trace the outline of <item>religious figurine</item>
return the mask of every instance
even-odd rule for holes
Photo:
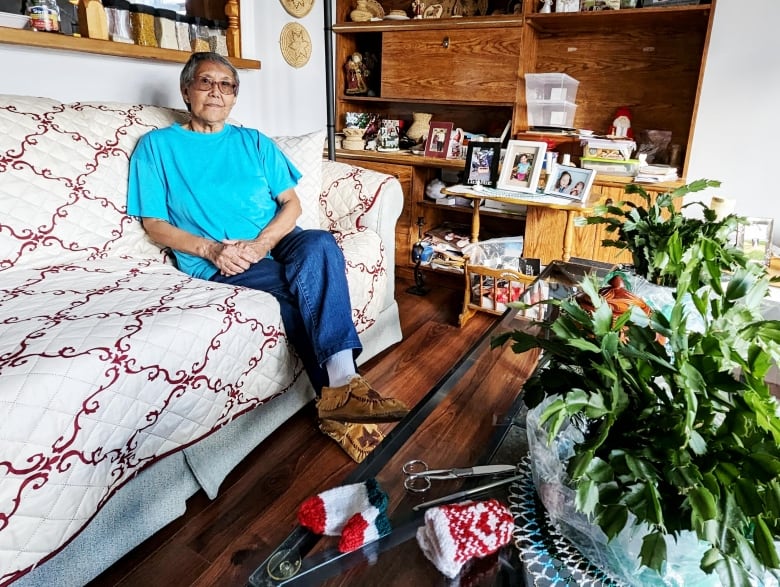
[[[345,93],[348,95],[359,95],[368,93],[368,87],[366,83],[366,79],[367,71],[360,53],[354,52],[348,59],[345,65],[345,78],[346,84]]]
[[[421,0],[413,0],[412,5],[413,18],[418,19],[422,19],[425,9],[425,3]]]
[[[553,0],[542,0],[542,5],[539,11],[539,13],[551,13],[552,1]]]

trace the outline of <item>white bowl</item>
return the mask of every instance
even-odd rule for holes
[[[29,17],[25,15],[4,12],[0,12],[0,26],[18,29],[23,29],[28,27]]]

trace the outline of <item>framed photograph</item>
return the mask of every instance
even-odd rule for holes
[[[497,188],[513,191],[535,193],[537,188],[540,172],[542,168],[547,145],[543,142],[512,140],[508,142],[498,182]]]
[[[762,264],[768,265],[771,259],[771,251],[773,231],[773,219],[766,217],[746,217],[746,224],[739,224],[737,231],[737,247],[743,250],[748,258]]]
[[[580,201],[584,201],[589,193],[595,176],[595,170],[562,165],[553,165],[554,172],[549,175],[544,192],[551,195],[562,196],[572,200]]]
[[[500,156],[501,142],[475,142],[471,141],[468,145],[466,160],[464,183],[470,185],[482,185],[495,187],[498,173],[498,165]]]
[[[431,121],[429,125],[429,131],[425,146],[425,151],[424,155],[427,157],[445,158],[448,150],[451,135],[453,130],[453,122],[441,122]]]

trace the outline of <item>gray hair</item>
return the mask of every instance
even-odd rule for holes
[[[195,52],[189,58],[181,72],[180,77],[180,86],[182,89],[190,84],[194,80],[196,71],[201,63],[210,61],[224,66],[229,69],[236,85],[235,94],[237,97],[240,83],[238,71],[230,62],[226,57],[214,52]]]

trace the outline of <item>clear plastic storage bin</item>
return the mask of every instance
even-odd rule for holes
[[[527,105],[528,127],[539,127],[574,128],[574,118],[577,105],[571,102],[565,101],[529,101]]]
[[[526,98],[527,102],[549,101],[575,103],[579,81],[564,73],[528,73],[525,75],[526,85]]]

